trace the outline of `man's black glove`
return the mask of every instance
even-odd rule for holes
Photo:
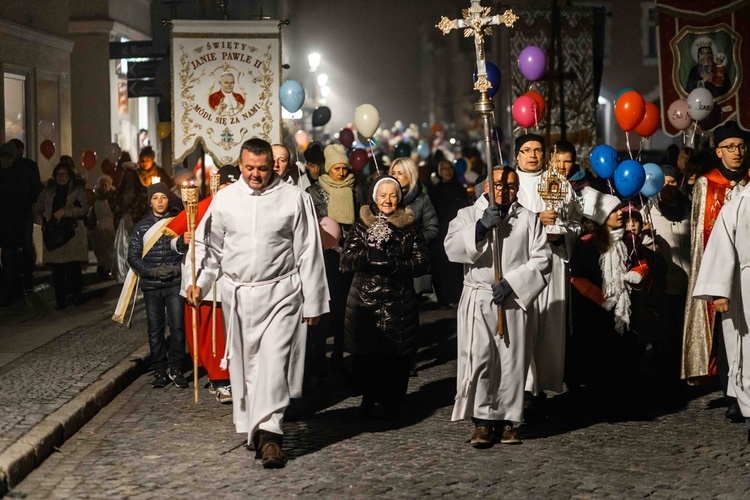
[[[484,239],[489,231],[500,224],[502,217],[500,207],[497,205],[491,205],[486,208],[481,218],[476,225],[476,241],[478,242]]]
[[[387,253],[382,249],[375,247],[369,249],[368,255],[368,259],[371,263],[378,262],[385,262],[388,258]]]
[[[502,279],[499,284],[493,284],[492,287],[493,299],[493,303],[497,305],[501,304],[513,291],[512,287],[509,284],[505,279]]]
[[[158,279],[162,281],[167,281],[181,275],[181,270],[180,266],[163,266],[158,267],[152,271],[153,276]]]

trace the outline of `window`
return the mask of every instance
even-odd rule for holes
[[[26,142],[26,107],[25,76],[11,73],[4,73],[4,92],[5,122],[5,141],[16,138]]]
[[[641,6],[642,10],[641,17],[642,35],[641,40],[643,61],[645,65],[656,65],[658,58],[658,43],[656,21],[656,11],[652,1],[647,2],[642,2]]]

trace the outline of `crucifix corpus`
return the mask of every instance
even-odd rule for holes
[[[463,29],[465,37],[474,37],[476,55],[477,79],[474,85],[474,89],[480,92],[480,98],[475,104],[475,110],[483,118],[484,132],[485,154],[487,166],[487,178],[489,185],[489,205],[496,205],[494,187],[490,125],[490,121],[494,110],[494,103],[487,95],[487,91],[493,87],[487,77],[484,44],[484,37],[492,35],[492,26],[503,24],[507,27],[512,27],[519,18],[511,10],[507,10],[501,15],[490,16],[491,8],[480,6],[481,0],[470,0],[471,6],[467,9],[462,9],[463,19],[451,20],[444,16],[436,26],[445,36],[454,29]],[[495,227],[493,231],[493,265],[495,272],[495,282],[499,283],[502,277],[500,265],[500,237],[499,228]],[[498,334],[501,338],[504,334],[504,326],[502,306],[498,305]]]

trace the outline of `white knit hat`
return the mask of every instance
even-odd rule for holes
[[[583,215],[588,218],[601,225],[605,223],[609,215],[621,205],[620,199],[615,196],[602,193],[590,187],[587,187],[582,190]]]
[[[349,167],[349,160],[346,154],[344,147],[338,144],[333,144],[326,147],[324,151],[325,162],[324,167],[326,174],[332,166],[343,163]]]

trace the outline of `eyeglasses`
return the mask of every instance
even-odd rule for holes
[[[736,144],[729,144],[731,145],[721,146],[717,147],[720,149],[725,149],[728,153],[732,153],[736,151],[734,150],[738,150],[741,152],[745,152],[747,148],[748,147],[744,144],[734,145]]]
[[[513,184],[498,183],[494,183],[494,190],[497,191],[507,190],[510,191],[516,191],[520,188],[517,185]]]
[[[533,149],[523,149],[519,152],[525,155],[542,155],[544,151],[540,148],[535,148]]]

